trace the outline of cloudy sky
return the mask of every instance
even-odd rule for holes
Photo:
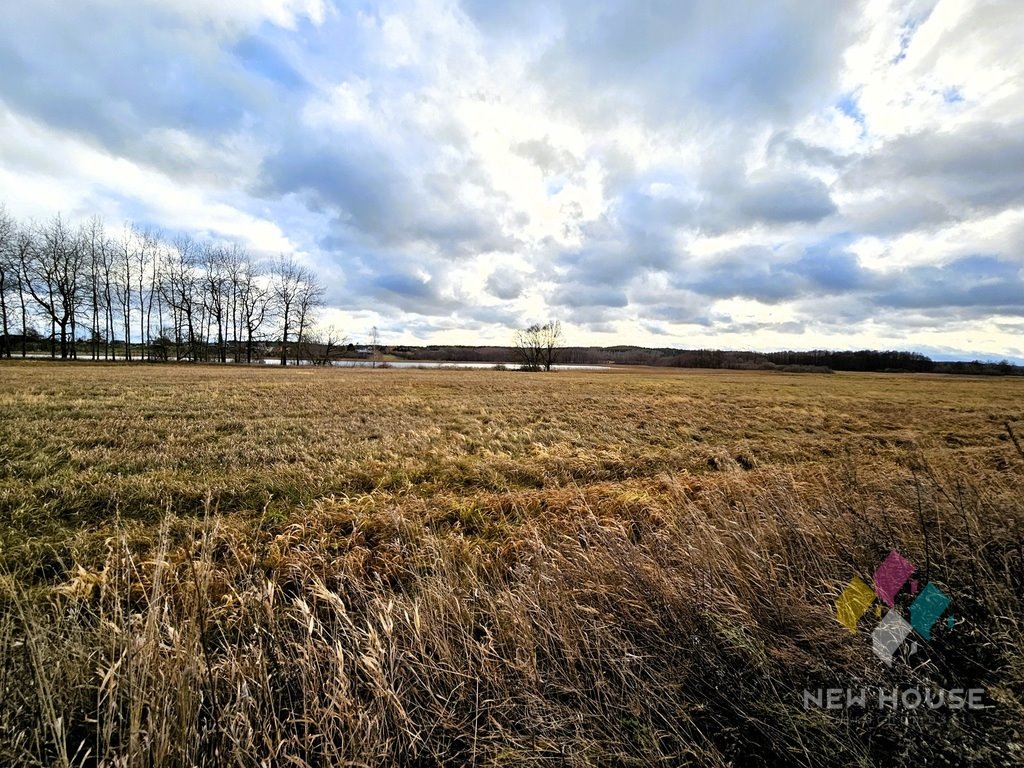
[[[551,317],[564,321],[569,343],[776,349],[910,348],[932,354],[1024,358],[1024,12],[1020,1],[877,0],[867,2],[688,0],[399,1],[375,3],[306,0],[34,0],[7,4],[0,33],[0,198],[17,217],[101,215],[115,225],[127,219],[165,230],[241,242],[259,256],[290,252],[316,268],[327,287],[328,317],[357,339],[376,323],[385,342],[508,343],[514,326]]]

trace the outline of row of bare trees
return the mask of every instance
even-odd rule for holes
[[[276,346],[281,364],[298,361],[311,338],[317,312],[323,302],[323,288],[312,271],[285,255],[270,263],[259,263],[238,245],[199,241],[185,234],[169,238],[129,224],[117,233],[108,232],[99,217],[73,227],[58,215],[47,223],[18,222],[0,205],[0,356],[25,355],[32,340],[47,340],[52,357],[101,359],[254,362],[266,345]]]

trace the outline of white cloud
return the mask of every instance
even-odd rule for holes
[[[43,220],[58,212],[80,219],[99,213],[113,223],[142,217],[170,231],[194,232],[236,241],[265,256],[297,249],[273,222],[247,213],[229,202],[232,194],[218,195],[200,187],[184,185],[152,168],[106,153],[85,143],[3,110],[0,115],[0,177],[5,179],[4,188],[20,190],[9,202],[12,212],[22,217]]]
[[[149,5],[156,11],[171,11],[202,23],[211,23],[232,28],[241,25],[252,29],[265,21],[290,30],[295,29],[300,19],[306,19],[316,25],[323,24],[328,12],[328,5],[324,0],[219,0],[137,0],[142,4]],[[122,0],[97,0],[114,8],[124,5]]]

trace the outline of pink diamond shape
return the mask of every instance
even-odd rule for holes
[[[882,601],[890,607],[894,606],[895,598],[916,568],[896,550],[892,550],[887,557],[876,570],[873,577],[875,592]]]

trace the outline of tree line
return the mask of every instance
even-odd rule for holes
[[[920,353],[894,350],[869,350],[835,351],[822,350],[769,352],[711,349],[649,348],[633,346],[594,347],[562,346],[557,349],[557,363],[574,365],[627,365],[744,370],[758,370],[894,372],[924,372],[981,375],[1024,375],[1024,367],[1004,361],[999,362],[967,361],[936,361]],[[498,364],[526,360],[522,346],[470,346],[448,345],[413,346],[398,345],[389,348],[389,354],[404,360],[472,361]],[[536,363],[537,344],[526,343],[526,353]]]
[[[74,227],[58,215],[47,222],[19,222],[0,205],[0,357],[48,348],[51,357],[115,360],[164,360],[250,363],[258,359],[270,341],[282,365],[299,361],[313,341],[322,341],[313,331],[325,290],[312,271],[284,254],[270,263],[258,261],[239,245],[199,240],[187,235],[168,236],[130,224],[112,233],[98,216]],[[338,342],[334,331],[327,333],[328,349]]]

